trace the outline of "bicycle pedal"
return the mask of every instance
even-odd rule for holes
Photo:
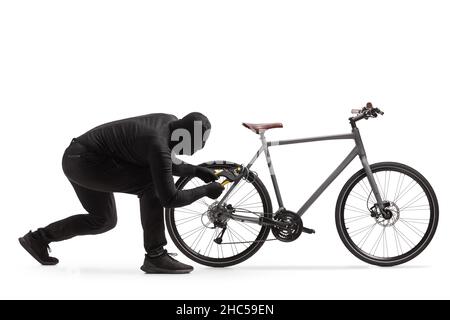
[[[308,228],[304,227],[303,226],[302,232],[309,234],[315,234],[315,230],[313,229]]]

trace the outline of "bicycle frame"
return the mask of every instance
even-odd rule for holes
[[[383,202],[380,193],[369,164],[359,130],[356,125],[352,124],[352,132],[349,134],[342,134],[307,138],[275,141],[267,141],[265,137],[264,131],[259,134],[262,145],[246,166],[249,170],[262,153],[264,153],[271,177],[272,182],[279,207],[278,211],[284,209],[283,201],[271,158],[269,150],[269,147],[294,144],[334,140],[354,140],[355,146],[346,157],[339,165],[319,187],[306,201],[297,212],[301,217],[327,188],[343,171],[358,155],[367,176],[378,206],[381,210],[383,207]],[[260,223],[260,218],[248,217],[232,214],[231,218],[245,222]],[[225,201],[236,186],[238,181],[236,181],[230,188],[218,204],[220,205]]]

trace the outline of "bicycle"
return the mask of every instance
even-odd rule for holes
[[[266,141],[265,132],[270,129],[283,127],[282,123],[255,124],[243,123],[244,126],[260,136],[261,146],[246,166],[224,161],[217,161],[201,164],[216,171],[225,189],[221,197],[215,201],[202,199],[186,207],[166,210],[165,217],[168,231],[177,248],[189,258],[200,264],[215,267],[224,267],[241,263],[257,252],[266,241],[277,240],[288,242],[296,240],[302,233],[313,234],[314,230],[303,226],[302,217],[308,209],[353,160],[358,156],[363,168],[352,176],[345,184],[338,197],[335,212],[337,230],[343,243],[353,255],[365,262],[380,266],[392,266],[404,263],[412,259],[422,252],[431,241],[437,228],[439,211],[437,198],[430,184],[418,171],[401,163],[383,162],[369,165],[361,136],[356,123],[363,119],[375,118],[385,113],[368,103],[364,108],[351,110],[355,115],[349,119],[352,130],[350,134],[344,134],[279,141]],[[341,139],[353,139],[356,145],[347,156],[301,207],[297,212],[287,210],[284,205],[269,152],[269,147]],[[273,212],[271,199],[266,187],[251,167],[263,152],[266,158],[279,209]],[[202,182],[196,177],[182,177],[175,184],[180,189],[199,186]],[[268,239],[270,231],[275,239]]]

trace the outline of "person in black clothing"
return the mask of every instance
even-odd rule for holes
[[[177,159],[174,155],[179,154],[191,155],[203,147],[208,137],[211,126],[209,120],[200,113],[191,113],[181,119],[169,114],[157,113],[131,118],[103,124],[74,139],[66,149],[62,161],[63,170],[73,187],[87,214],[74,215],[27,234],[19,240],[22,246],[38,261],[44,265],[54,265],[58,263],[58,259],[49,256],[48,245],[52,242],[66,240],[75,236],[101,234],[115,227],[117,220],[114,192],[119,192],[137,195],[140,202],[141,221],[144,233],[144,246],[147,253],[141,269],[147,273],[187,273],[193,271],[192,267],[181,263],[172,258],[164,248],[166,244],[163,207],[179,207],[187,205],[205,196],[215,200],[223,192],[223,186],[216,182],[217,176],[209,169],[184,163]],[[196,176],[208,184],[189,190],[177,190],[174,184],[173,176]]]

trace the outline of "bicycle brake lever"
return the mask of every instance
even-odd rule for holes
[[[377,114],[384,115],[384,112],[382,111],[378,108],[376,108],[375,111]]]

